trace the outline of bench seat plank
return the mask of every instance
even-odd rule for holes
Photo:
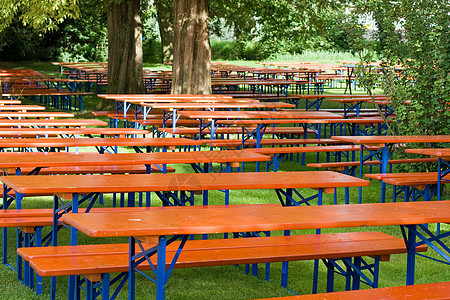
[[[292,243],[288,242],[290,237],[273,237],[223,240],[213,240],[211,249],[208,245],[211,240],[192,241],[194,245],[189,245],[191,241],[188,241],[176,264],[176,268],[199,267],[268,262],[274,262],[317,259],[324,258],[339,258],[359,256],[386,255],[398,253],[407,253],[403,240],[389,235],[375,236],[373,240],[368,238],[361,241],[340,239],[336,233],[334,241],[330,240],[322,242],[321,237],[316,235],[306,236],[306,240],[302,241],[302,236],[295,236]],[[35,257],[30,260],[31,266],[42,276],[76,275],[83,274],[92,274],[116,272],[126,272],[128,268],[128,258],[127,249],[124,249],[125,253],[72,255],[65,255]],[[168,264],[176,253],[176,247],[168,247]],[[142,266],[142,269],[150,269],[150,266]],[[294,239],[300,239],[297,244]],[[235,245],[225,245],[229,242]],[[284,239],[285,243],[280,243]],[[425,250],[422,246],[421,251]]]
[[[327,293],[283,297],[273,298],[266,298],[266,300],[320,300],[324,299],[333,300],[364,299],[404,300],[407,299],[421,299],[438,300],[449,299],[450,291],[450,282],[433,283],[403,286],[358,290]]]
[[[184,250],[203,249],[222,249],[254,247],[299,244],[310,245],[314,243],[336,243],[336,241],[342,242],[387,239],[392,236],[379,232],[353,232],[351,233],[335,233],[315,235],[281,236],[263,237],[243,239],[229,239],[225,241],[221,239],[199,240],[191,240],[185,245]],[[67,246],[45,247],[19,248],[17,253],[26,260],[33,259],[37,257],[68,256],[76,256],[91,255],[128,253],[128,243],[121,243],[119,244],[101,244],[87,245]],[[178,248],[179,242],[175,242],[167,247],[172,250]]]

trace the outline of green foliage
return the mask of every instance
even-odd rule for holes
[[[212,60],[262,60],[268,58],[269,54],[261,48],[259,44],[251,41],[223,41],[213,40],[211,42]]]
[[[104,3],[91,0],[79,0],[79,7],[82,15],[79,19],[69,19],[62,24],[59,31],[60,35],[56,43],[56,46],[58,50],[57,59],[61,61],[106,61],[107,55],[107,31],[106,26],[107,12]]]
[[[212,40],[211,43],[211,59],[214,60],[237,60],[241,59],[239,52],[238,45],[236,41],[224,41]]]
[[[329,15],[341,9],[340,1],[321,0],[317,1],[301,0],[292,1],[286,0],[235,0],[231,1],[213,0],[210,3],[211,28],[214,33],[221,36],[225,28],[232,28],[237,41],[249,41],[256,44],[254,48],[258,53],[258,57],[267,57],[274,53],[298,53],[306,49],[311,49],[320,47],[326,50],[335,46],[327,40],[326,21],[329,21]],[[253,44],[244,44],[248,49]],[[330,27],[331,22],[327,23]]]
[[[447,1],[424,0],[420,1],[420,6],[415,0],[402,0],[395,2],[383,0],[373,0],[369,2],[360,3],[358,12],[372,12],[378,27],[377,41],[375,45],[360,39],[354,38],[355,49],[360,50],[365,49],[376,50],[382,59],[381,69],[376,72],[374,69],[360,68],[359,72],[360,76],[359,81],[370,93],[376,84],[380,83],[386,95],[392,98],[392,105],[395,110],[397,119],[390,124],[389,134],[404,135],[427,135],[450,134],[449,106],[450,102],[450,88],[449,33],[450,21],[448,17],[449,5]],[[427,166],[419,166],[418,169],[425,170]],[[361,57],[361,63],[368,62]]]
[[[49,60],[50,58],[54,58],[57,50],[55,46],[49,41],[51,40],[45,38],[45,35],[38,35],[31,29],[24,27],[20,21],[16,20],[6,29],[0,33],[0,40],[2,44],[0,44],[0,59],[6,61],[33,60]]]
[[[18,13],[20,19],[24,25],[29,26],[38,31],[47,32],[56,29],[58,25],[68,18],[77,18],[79,15],[78,0],[0,0],[0,13],[2,17],[0,20],[0,31],[5,30],[15,19]]]
[[[145,5],[141,4],[141,18],[143,26],[143,58],[144,62],[151,63],[162,62],[162,47],[161,43],[159,39],[159,34],[157,26],[156,15],[156,10],[155,6]]]
[[[5,60],[11,61],[22,60],[37,60],[46,61],[50,60],[71,61],[106,61],[106,46],[106,12],[97,2],[89,0],[82,0],[79,4],[81,11],[81,18],[77,19],[68,19],[59,25],[60,30],[42,33],[38,33],[34,29],[24,25],[21,21],[16,20],[0,34],[0,41],[3,41],[3,47],[0,47],[0,57]]]

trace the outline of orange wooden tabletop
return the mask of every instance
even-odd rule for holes
[[[140,212],[96,213],[94,218],[91,214],[67,214],[62,217],[63,222],[73,226],[92,237],[122,236],[151,236],[185,234],[284,230],[372,226],[423,224],[429,223],[450,222],[450,201],[428,201],[424,202],[352,204],[348,205],[298,206],[282,207],[266,206],[250,207],[232,207],[225,209],[207,208],[184,210],[164,210]]]
[[[320,188],[329,189],[337,187],[350,187],[369,186],[369,181],[330,171],[307,171],[303,172],[282,172],[270,173],[262,172],[240,173],[212,173],[144,174],[112,175],[92,175],[88,176],[80,175],[54,176],[5,176],[1,177],[2,182],[11,187],[18,192],[26,194],[35,194],[39,193],[50,194],[66,194],[75,193],[86,194],[92,192],[114,193],[127,192],[166,191],[192,191],[215,190],[262,189],[309,188],[316,189]]]
[[[243,84],[252,85],[287,85],[294,84],[299,80],[281,79],[266,79],[246,78],[238,79],[234,78],[230,79],[226,79],[220,78],[221,79],[212,80],[211,84],[212,86],[225,85],[245,85]]]
[[[278,108],[295,107],[294,104],[275,102],[252,102],[230,103],[219,102],[211,103],[194,103],[178,102],[173,103],[142,103],[142,106],[146,106],[148,107],[168,110],[173,109],[196,108],[257,108]],[[243,97],[239,99],[244,99]]]
[[[110,136],[119,135],[124,137],[128,134],[149,134],[148,130],[137,129],[131,128],[108,128],[104,127],[96,128],[75,128],[70,128],[10,128],[6,129],[4,128],[0,128],[0,137],[15,137],[23,135],[58,135],[62,134],[73,135],[83,135],[98,134]]]
[[[61,91],[46,89],[38,88],[34,88],[36,89],[22,89],[18,90],[14,89],[7,92],[8,93],[3,93],[4,98],[5,97],[10,97],[31,96],[65,96],[94,95],[94,93],[92,92],[79,92]]]
[[[427,155],[444,159],[445,160],[450,160],[450,148],[428,148],[426,149],[406,149],[405,152],[407,153],[411,153],[418,154]]]
[[[435,176],[436,181],[437,179],[438,173],[436,172],[425,172],[427,173],[421,172],[410,172],[406,173],[379,173],[367,174],[363,175],[367,178],[370,178],[379,180],[383,180],[387,178],[401,178],[401,179],[410,177],[415,179],[420,178],[424,178],[432,176]]]
[[[258,119],[260,118],[265,119],[344,119],[341,115],[328,112],[314,111],[297,111],[293,112],[285,111],[240,111],[180,111],[179,114],[183,116],[190,118],[213,119]]]
[[[0,139],[0,148],[10,148],[14,147],[18,148],[27,147],[81,147],[104,146],[148,146],[161,148],[166,147],[172,147],[190,145],[190,146],[201,145],[203,142],[190,139],[182,138],[69,138],[31,138],[27,139]]]
[[[180,102],[184,103],[188,102],[193,103],[256,103],[260,101],[256,99],[238,98],[240,99],[228,98],[159,98],[137,97],[121,97],[119,98],[114,98],[113,100],[121,102],[138,103],[169,103]]]
[[[70,127],[79,126],[105,126],[109,124],[107,122],[95,119],[54,119],[50,120],[40,119],[20,119],[22,120],[16,119],[10,120],[4,119],[0,119],[0,126],[31,126],[35,125],[42,126],[72,126]]]
[[[450,142],[450,135],[422,135],[418,136],[336,136],[330,137],[334,140],[344,141],[353,143],[357,144],[368,145],[380,145],[388,143],[424,143],[431,142],[429,143],[444,142]]]
[[[333,94],[330,94],[326,95],[300,95],[301,98],[309,99],[324,98],[367,98],[371,96],[367,95],[351,95]],[[372,95],[376,98],[384,98],[387,96],[383,95]]]
[[[368,98],[358,97],[356,98],[338,98],[336,99],[332,98],[328,98],[325,100],[329,102],[348,103],[367,102],[373,101],[372,100],[372,98]],[[388,100],[391,98],[383,97],[385,98],[378,97],[373,99],[378,100]]]
[[[99,94],[98,97],[108,99],[118,99],[125,98],[130,99],[134,98],[151,99],[232,99],[232,96],[222,95],[208,95],[186,94],[180,94],[176,95],[168,94]]]
[[[7,100],[3,99],[1,100],[0,101],[0,105],[3,105],[8,104],[6,105],[13,104],[21,104],[21,101],[19,100]]]
[[[76,166],[116,165],[157,164],[213,163],[241,162],[258,161],[267,161],[271,159],[268,156],[256,153],[250,150],[233,150],[225,151],[203,151],[181,152],[170,152],[136,153],[102,154],[91,152],[78,153],[68,152],[6,152],[0,153],[0,169],[10,168],[39,167]]]
[[[287,119],[265,120],[219,120],[215,122],[219,124],[230,125],[247,125],[268,124],[290,124],[294,123],[301,124],[330,124],[335,123],[340,124],[338,123],[355,124],[377,124],[385,122],[380,118],[358,118],[354,119]]]
[[[356,151],[360,151],[360,147],[355,145],[343,145],[341,146],[322,146],[300,147],[278,147],[256,148],[250,148],[249,151],[253,151],[257,153],[275,155],[273,154],[288,153],[308,153],[329,152],[333,152]]]
[[[441,282],[439,283],[423,284],[404,286],[358,290],[340,292],[336,292],[324,294],[316,294],[292,296],[273,298],[265,298],[265,300],[324,300],[322,299],[333,300],[362,299],[369,300],[377,300],[381,299],[388,300],[395,300],[420,299],[424,300],[429,299],[440,300],[448,299],[450,294],[450,282]]]
[[[74,117],[74,114],[70,113],[60,112],[22,112],[24,113],[17,112],[11,113],[13,112],[0,112],[0,118],[5,118],[9,117],[14,118],[28,118],[32,117],[43,118],[66,117],[67,118]]]
[[[0,111],[12,110],[17,111],[37,110],[42,111],[40,110],[45,110],[45,108],[44,106],[34,105],[0,105]]]

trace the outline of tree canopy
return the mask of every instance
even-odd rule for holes
[[[19,18],[25,25],[28,25],[39,31],[45,32],[56,29],[58,25],[68,18],[76,18],[81,14],[78,5],[78,0],[0,0],[0,13],[2,16],[0,23],[0,32],[9,26],[15,18]]]

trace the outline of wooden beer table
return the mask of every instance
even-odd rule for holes
[[[0,148],[19,148],[28,151],[32,150],[32,148],[38,148],[38,151],[49,152],[55,152],[59,148],[96,147],[99,153],[117,153],[119,147],[132,147],[137,152],[143,152],[140,147],[147,147],[146,151],[150,152],[152,147],[160,148],[164,151],[173,150],[177,147],[189,147],[191,146],[196,147],[201,146],[203,142],[184,138],[69,138],[29,138],[25,139],[0,139]]]
[[[128,193],[128,201],[127,206],[135,206],[135,193],[155,192],[159,199],[167,206],[194,204],[194,195],[196,191],[203,192],[203,205],[208,205],[208,193],[204,191],[215,190],[247,190],[274,189],[280,202],[285,206],[307,204],[316,199],[318,204],[322,204],[323,193],[333,193],[338,187],[350,187],[369,186],[369,181],[342,174],[329,171],[311,171],[307,172],[245,173],[194,173],[148,174],[104,175],[30,176],[4,176],[0,178],[5,187],[12,188],[16,194],[16,201],[20,201],[26,195],[54,194],[54,203],[53,242],[57,241],[57,228],[59,220],[63,214],[71,211],[77,213],[80,205],[88,200],[89,204],[86,213],[95,204],[100,194],[109,193]],[[311,196],[302,196],[299,189],[316,189],[318,193]],[[76,244],[77,233],[75,229],[71,234],[71,243]],[[225,193],[224,204],[229,205],[229,194]],[[146,204],[150,205],[148,196]]]
[[[304,138],[307,137],[308,130],[313,132],[316,136],[316,138],[321,138],[323,133],[323,138],[326,138],[326,126],[330,125],[330,137],[334,135],[339,131],[339,133],[343,134],[343,125],[349,129],[351,135],[368,135],[367,130],[361,130],[359,126],[369,126],[372,128],[377,125],[384,124],[384,121],[380,118],[358,118],[354,119],[279,119],[267,120],[269,119],[259,120],[255,119],[249,120],[245,119],[241,120],[217,120],[216,123],[223,126],[233,125],[242,127],[243,134],[251,132],[246,128],[259,127],[263,135],[266,126],[273,126],[281,124],[292,124],[302,126],[304,130]],[[376,132],[380,132],[380,126]],[[256,135],[254,139],[258,140]],[[247,139],[251,137],[250,134]],[[255,132],[257,134],[256,129]]]
[[[21,104],[21,101],[19,100],[9,100],[1,99],[0,101],[0,105],[8,105],[17,104]]]
[[[10,111],[17,111],[22,112],[33,111],[40,111],[45,110],[45,107],[44,106],[34,105],[0,105],[0,110],[1,112]]]
[[[87,214],[67,214],[62,217],[63,222],[92,237],[114,237],[118,236],[129,237],[129,270],[128,275],[129,299],[135,299],[135,269],[140,264],[146,264],[157,253],[156,264],[153,269],[156,277],[156,299],[165,299],[165,286],[172,270],[165,268],[166,264],[174,264],[179,256],[166,256],[166,247],[176,240],[183,239],[177,251],[182,252],[184,246],[189,243],[188,238],[189,234],[202,234],[217,233],[309,229],[400,225],[407,248],[407,285],[414,284],[416,247],[425,244],[438,252],[445,264],[450,264],[449,248],[444,244],[449,233],[434,235],[423,224],[445,222],[450,222],[450,201],[429,201],[427,202],[387,203],[342,205],[277,207],[260,205],[253,207],[237,207],[219,208],[209,207],[175,210],[151,210],[143,212],[124,212],[96,213],[94,217]],[[155,246],[146,250],[140,242],[145,242]],[[444,251],[437,249],[436,243],[443,245]],[[135,247],[136,240],[143,248]]]
[[[51,128],[52,127],[75,127],[98,126],[105,126],[109,124],[107,122],[95,119],[50,119],[52,120],[44,119],[14,119],[10,120],[4,119],[0,119],[0,127],[43,127],[41,128],[47,127]]]
[[[274,110],[282,108],[294,107],[294,105],[285,103],[275,102],[261,102],[253,103],[255,102],[244,103],[246,102],[240,103],[193,103],[176,102],[174,103],[141,103],[143,116],[144,121],[152,109],[160,109],[164,111],[163,118],[163,126],[166,127],[166,121],[172,119],[172,126],[174,129],[181,114],[177,114],[177,111],[182,111],[185,109],[201,109],[207,111],[216,111],[216,109],[224,109],[229,111],[233,111],[243,109],[269,109]],[[137,114],[136,117],[137,120]]]
[[[381,173],[387,173],[387,169],[388,161],[392,153],[392,150],[395,144],[420,143],[446,143],[450,142],[450,135],[420,135],[418,136],[332,136],[333,140],[349,142],[354,144],[361,145],[360,166],[360,178],[362,178],[362,169],[363,163],[371,158],[374,158],[381,162]],[[385,194],[386,184],[382,181],[380,201],[385,202]],[[368,149],[367,146],[377,146],[381,148],[375,151]],[[365,157],[363,154],[363,150],[370,151]],[[360,192],[360,203],[362,194],[360,190]]]
[[[60,112],[0,112],[0,119],[2,118],[15,119],[38,118],[51,119],[58,117],[65,118],[73,118],[74,114],[70,113]]]
[[[87,136],[93,139],[93,135],[100,135],[100,137],[117,137],[124,138],[129,135],[142,135],[149,134],[149,131],[140,129],[126,128],[104,128],[101,127],[97,128],[7,128],[9,129],[0,128],[0,137],[16,137],[27,136],[34,137],[59,136],[65,138],[77,137],[81,135]]]
[[[116,115],[123,111],[123,116],[126,117],[129,110],[133,104],[137,113],[142,109],[141,103],[167,103],[171,102],[194,103],[246,103],[252,102],[253,103],[259,102],[259,100],[249,99],[234,99],[230,96],[222,95],[203,95],[183,94],[179,95],[161,94],[144,94],[118,95],[102,94],[97,97],[114,100],[116,105]]]
[[[344,119],[341,115],[328,112],[310,111],[294,111],[292,112],[286,111],[208,111],[180,111],[179,114],[191,119],[198,119],[200,122],[199,135],[201,135],[204,130],[208,129],[213,140],[217,128],[223,125],[222,120],[228,120],[232,119],[237,120],[253,120],[252,125],[256,123],[257,127],[253,127],[250,129],[243,127],[243,141],[244,141],[250,138],[255,138],[258,146],[262,138],[262,134],[267,126],[272,120],[283,119],[289,119],[293,120],[298,119]]]
[[[448,181],[448,175],[450,172],[450,148],[430,148],[428,149],[406,149],[405,152],[410,153],[426,155],[438,158],[438,170],[437,199],[441,201],[441,190],[442,180]]]
[[[371,97],[368,95],[353,95],[331,94],[321,94],[319,95],[298,95],[298,97],[294,99],[293,100],[297,101],[296,105],[298,108],[298,101],[304,99],[306,102],[306,107],[305,105],[306,110],[311,110],[311,108],[315,110],[320,110],[322,104],[324,99],[342,98],[342,97],[355,99],[360,98],[364,98]],[[383,95],[372,95],[376,98],[384,98],[387,96]]]
[[[168,164],[190,164],[195,172],[202,173],[217,172],[211,164],[216,163],[225,165],[222,171],[231,172],[233,168],[238,168],[242,162],[250,162],[269,161],[271,157],[248,150],[231,150],[229,151],[193,151],[188,153],[184,152],[164,152],[142,153],[101,154],[92,152],[82,153],[54,152],[30,152],[0,153],[0,169],[6,175],[10,174],[21,175],[38,175],[42,169],[48,169],[65,167],[108,166],[141,165],[145,165],[149,175],[152,171],[152,167],[156,170],[166,173]],[[21,197],[16,200],[16,208],[21,209]],[[4,198],[5,207],[8,207],[14,199],[5,201],[7,197]],[[4,186],[4,196],[11,190]],[[51,192],[45,195],[53,195]],[[151,204],[147,202],[147,207]]]
[[[202,168],[199,164],[207,164],[218,163],[227,165],[227,169],[235,168],[239,167],[241,162],[269,161],[270,157],[251,150],[220,150],[216,151],[193,151],[188,153],[184,152],[164,152],[142,153],[132,153],[102,154],[91,152],[76,153],[70,152],[8,152],[0,153],[0,168],[6,174],[16,173],[16,175],[23,175],[23,168],[29,170],[29,174],[38,174],[40,169],[56,167],[81,166],[100,166],[123,165],[146,165],[150,168],[153,164],[165,174],[165,170],[161,167],[170,164],[192,164],[195,172],[208,172],[211,168]]]

